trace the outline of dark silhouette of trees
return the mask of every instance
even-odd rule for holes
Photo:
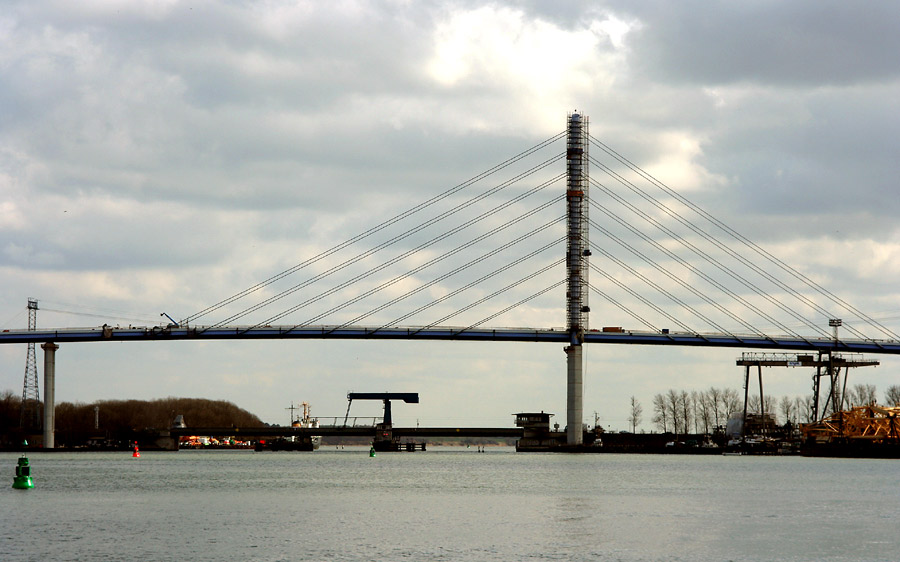
[[[143,432],[165,430],[171,427],[177,414],[183,415],[185,423],[190,427],[224,427],[235,426],[243,428],[261,427],[265,425],[257,416],[229,402],[195,398],[183,398],[170,397],[156,400],[103,400],[87,404],[64,402],[57,403],[55,411],[55,442],[58,447],[71,447],[83,445],[92,439],[102,439],[114,441],[126,441]],[[21,433],[18,428],[21,398],[9,391],[0,394],[0,445],[15,446],[21,442]]]

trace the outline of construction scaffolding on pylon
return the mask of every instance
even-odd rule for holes
[[[583,442],[583,350],[584,334],[588,327],[588,258],[590,254],[588,235],[589,230],[588,215],[588,119],[576,112],[568,116],[567,129],[567,251],[566,255],[567,281],[566,301],[567,327],[570,338],[569,344],[565,349],[567,357],[567,446],[580,446]]]
[[[38,374],[34,342],[29,342],[27,352],[20,415],[20,428],[26,431],[32,432],[41,430],[41,405],[38,382]],[[36,331],[36,316],[38,308],[38,303],[36,299],[28,298],[28,331]]]

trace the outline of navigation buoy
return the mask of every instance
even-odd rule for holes
[[[24,453],[18,461],[16,468],[16,473],[12,487],[15,489],[31,489],[35,487],[31,475],[31,469],[29,460]],[[28,447],[27,439],[23,443],[23,447]]]
[[[23,455],[18,461],[16,468],[16,475],[12,487],[15,489],[31,489],[35,487],[31,475],[31,469],[29,459]]]
[[[376,457],[376,453],[373,445],[370,449],[369,454],[370,457]]]
[[[140,455],[140,454],[137,442],[135,442],[133,453],[133,455],[132,456],[136,458],[141,456]]]

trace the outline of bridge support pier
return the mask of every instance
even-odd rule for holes
[[[48,449],[56,448],[54,439],[55,431],[55,353],[59,346],[52,342],[48,342],[41,345],[44,352],[44,394],[43,417],[43,448]]]
[[[567,359],[567,424],[566,437],[567,445],[583,445],[583,345],[571,345],[565,348]]]

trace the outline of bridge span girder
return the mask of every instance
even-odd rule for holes
[[[212,328],[199,327],[105,328],[14,330],[0,332],[0,344],[10,344],[54,342],[58,344],[71,343],[126,341],[140,342],[186,340],[289,339],[425,340],[535,342],[556,343],[566,345],[570,342],[570,335],[563,329],[502,328],[406,327],[379,328],[358,326],[313,326],[303,327],[281,326],[249,327],[243,326],[225,326]],[[900,354],[900,341],[848,339],[814,338],[721,334],[705,334],[673,332],[668,333],[635,331],[609,332],[589,331],[584,333],[584,344],[614,344],[713,347],[882,354]]]

